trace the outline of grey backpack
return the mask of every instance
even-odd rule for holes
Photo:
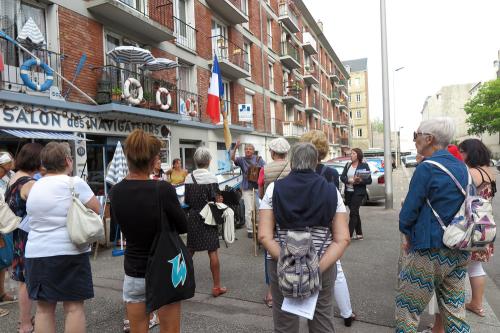
[[[330,235],[330,229],[328,228],[326,237],[322,244],[318,253],[316,253],[313,240],[312,235],[309,229],[305,231],[298,231],[288,230],[286,236],[285,240],[281,245],[281,250],[277,266],[278,280],[279,287],[284,297],[297,298],[306,298],[310,296],[321,289],[321,284],[319,266],[319,258],[325,243]]]

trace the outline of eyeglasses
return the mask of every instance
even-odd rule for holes
[[[414,132],[413,135],[413,140],[416,141],[416,139],[419,137],[417,136],[431,135],[433,134],[421,132]]]

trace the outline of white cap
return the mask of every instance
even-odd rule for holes
[[[0,165],[2,165],[7,164],[12,162],[12,156],[7,152],[0,152]]]
[[[280,137],[280,138],[275,139],[270,142],[269,145],[270,150],[271,150],[279,154],[281,154],[288,153],[288,152],[290,149],[290,145],[286,139]]]

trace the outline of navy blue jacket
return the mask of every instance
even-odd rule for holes
[[[367,193],[366,189],[366,185],[368,185],[372,183],[371,173],[370,176],[366,179],[361,179],[361,182],[357,184],[353,184],[354,193],[357,194],[365,194]],[[345,166],[341,176],[340,175],[340,180],[345,184],[347,185],[348,181],[348,179],[347,174],[349,169],[352,164],[352,162],[348,162]],[[356,169],[356,171],[361,170],[366,170],[370,171],[369,165],[368,164],[363,162],[364,163],[358,163],[358,165]]]
[[[399,228],[402,233],[410,237],[411,250],[438,248],[445,248],[442,242],[443,231],[439,223],[435,217],[426,201],[428,197],[430,202],[445,224],[449,223],[458,211],[464,199],[463,195],[449,176],[436,166],[422,162],[416,168],[410,183],[408,192],[399,216]],[[449,170],[466,189],[468,179],[468,173],[466,165],[457,159],[446,150],[438,150],[432,156],[426,159],[439,162]]]
[[[274,182],[274,188],[272,202],[274,217],[277,225],[282,229],[302,229],[306,227],[330,227],[337,208],[337,190],[334,184],[326,181],[324,177],[320,176],[312,170],[292,170],[289,175]]]

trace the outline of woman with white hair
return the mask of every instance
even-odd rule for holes
[[[451,331],[470,332],[470,327],[465,320],[465,280],[469,253],[464,251],[449,249],[442,242],[443,230],[432,210],[433,207],[446,226],[450,223],[464,201],[464,197],[451,177],[440,168],[426,161],[437,162],[449,170],[465,189],[468,182],[468,172],[466,166],[447,151],[456,129],[451,118],[436,118],[422,122],[413,137],[418,152],[425,158],[417,167],[411,180],[408,193],[399,216],[399,228],[403,235],[403,248],[406,254],[399,277],[400,281],[396,298],[396,332],[416,332],[420,315],[431,299],[435,290],[446,333]]]
[[[212,295],[217,297],[227,292],[227,288],[221,286],[220,277],[220,266],[218,254],[219,240],[218,227],[205,224],[200,212],[209,201],[223,202],[219,190],[217,177],[208,170],[212,157],[209,150],[203,147],[198,147],[194,154],[194,161],[197,169],[187,176],[185,180],[185,198],[184,202],[189,206],[187,230],[187,246],[193,257],[195,252],[204,251],[208,251],[213,282]]]

